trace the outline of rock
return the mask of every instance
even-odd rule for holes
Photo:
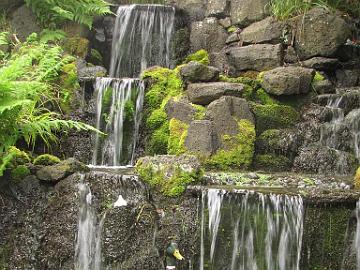
[[[289,171],[291,168],[292,163],[291,162],[287,157],[280,155],[268,154],[264,154],[266,155],[259,155],[255,156],[254,162],[254,166],[257,170],[261,170],[269,172],[280,172]]]
[[[205,65],[195,61],[193,61],[185,65],[180,68],[180,73],[183,78],[185,81],[194,82],[205,82],[214,81],[218,80],[220,71],[217,68]]]
[[[106,76],[107,72],[107,71],[104,67],[100,66],[86,67],[87,66],[78,68],[78,76],[80,80],[83,79],[94,78],[98,77],[102,77]]]
[[[42,168],[37,171],[36,175],[39,180],[51,183],[52,182],[57,182],[64,179],[70,175],[76,172],[83,171],[89,171],[88,167],[84,164],[72,158],[63,161],[55,165],[47,166],[46,166]]]
[[[231,19],[228,17],[227,17],[223,19],[219,19],[219,24],[225,28],[227,28],[231,27],[232,23],[231,24]]]
[[[233,24],[238,25],[242,27],[250,25],[253,22],[258,21],[263,19],[269,15],[268,4],[269,6],[269,0],[232,0],[231,3],[230,15]]]
[[[289,66],[287,67],[281,67],[265,72],[263,78],[262,86],[265,90],[268,93],[279,96],[282,95],[287,95],[302,94],[310,92],[311,83],[314,75],[314,70],[306,68]]]
[[[351,87],[356,86],[360,84],[360,69],[353,69],[349,70],[345,69],[337,69],[336,72],[337,86],[340,87]]]
[[[189,152],[198,154],[202,156],[208,157],[215,153],[219,146],[218,139],[212,122],[208,120],[196,120],[191,122],[188,130],[188,134],[185,143],[186,148]]]
[[[258,44],[263,43],[278,44],[282,42],[281,38],[286,25],[284,22],[280,22],[272,17],[268,17],[263,20],[254,23],[242,30],[241,34],[239,35],[236,33],[231,34],[226,41],[227,44],[240,41],[245,45],[250,44]]]
[[[314,81],[312,85],[316,93],[321,94],[327,94],[334,93],[335,91],[335,87],[331,82],[330,80],[324,79],[326,80],[318,81]]]
[[[23,4],[24,2],[24,0],[4,0],[0,1],[0,10],[7,11],[8,11]]]
[[[188,102],[184,100],[179,100],[179,101],[172,99],[170,99],[167,103],[165,107],[165,109],[167,116],[169,120],[173,118],[175,118],[187,124],[188,124],[193,120],[196,113],[196,109]]]
[[[254,117],[249,107],[248,102],[244,99],[236,97],[225,96],[221,98],[210,103],[207,109],[205,116],[206,119],[210,120],[214,123],[215,129],[219,138],[226,134],[232,136],[238,134],[238,120],[244,119],[248,120],[253,123],[255,123]]]
[[[256,45],[252,45],[241,47],[235,47],[231,48],[226,52],[229,64],[234,68],[236,74],[239,74],[240,71],[252,70],[259,71],[267,70],[278,67],[282,65],[282,47],[280,44],[278,45],[258,44]]]
[[[299,61],[298,57],[294,48],[295,47],[290,46],[288,47],[287,47],[284,54],[285,54],[284,58],[284,62],[287,63],[295,63]]]
[[[229,15],[230,1],[231,0],[212,0],[208,1],[206,6],[207,8],[206,12],[206,16],[208,17],[215,16],[213,17],[223,18],[228,16]]]
[[[244,177],[250,179],[255,179],[253,180],[260,179],[260,178],[255,172],[251,172],[246,174],[245,173]]]
[[[196,104],[203,105],[207,105],[213,101],[225,95],[241,97],[243,93],[245,86],[242,84],[236,83],[217,82],[213,83],[199,83],[189,84],[186,91],[188,97],[191,102]]]
[[[300,15],[292,20],[296,22],[297,28],[295,42],[295,48],[301,60],[308,59],[315,56],[321,56],[328,57],[333,55],[341,45],[345,44],[346,40],[351,36],[349,25],[339,16],[332,14],[324,9],[320,8],[314,8],[304,15]]]
[[[302,62],[302,66],[305,67],[314,69],[322,71],[328,71],[335,70],[339,65],[340,64],[338,59],[333,58],[317,57],[313,57],[313,58],[306,60]]]
[[[168,5],[173,5],[178,8],[184,10],[189,17],[190,17],[190,21],[200,20],[204,19],[206,10],[206,1],[202,0],[170,0],[166,1]]]
[[[225,42],[227,38],[227,33],[223,27],[219,24],[216,18],[212,17],[204,19],[203,21],[198,21],[191,23],[190,41],[191,47],[191,51],[195,52],[201,49],[204,49],[209,52],[216,52],[221,50],[225,46]]]
[[[40,26],[39,26],[37,22],[36,17],[30,9],[25,5],[23,5],[14,11],[14,12],[11,16],[10,23],[11,29],[16,33],[18,38],[22,41],[25,41],[28,36],[33,33],[40,33],[42,30]]]

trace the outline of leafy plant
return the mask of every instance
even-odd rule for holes
[[[30,7],[39,20],[45,25],[50,25],[54,26],[59,25],[67,21],[73,21],[82,24],[86,25],[90,28],[92,27],[93,17],[107,14],[111,13],[110,10],[109,5],[106,1],[102,0],[25,0],[26,4]]]

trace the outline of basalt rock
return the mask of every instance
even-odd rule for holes
[[[230,8],[230,4],[231,0],[209,0],[207,4],[206,16],[212,16],[220,18],[224,18],[228,16],[229,14]]]
[[[238,25],[242,27],[250,25],[253,22],[258,21],[263,19],[269,15],[269,11],[268,7],[269,3],[269,0],[231,0],[231,8],[230,13],[231,19],[233,24]]]
[[[169,120],[173,118],[175,118],[185,123],[189,124],[193,119],[196,112],[196,110],[190,103],[185,101],[186,100],[179,100],[179,101],[172,99],[170,99],[167,103],[165,107],[165,110]]]
[[[191,61],[191,62],[185,65],[180,68],[180,73],[184,80],[187,81],[194,83],[195,82],[207,82],[214,81],[218,80],[220,71],[217,68],[205,65],[195,61]]]
[[[40,33],[42,29],[41,28],[37,22],[36,17],[30,9],[25,5],[22,6],[15,10],[11,16],[10,25],[13,31],[16,32],[17,36],[21,41],[25,41],[28,36],[33,33]]]
[[[312,58],[302,62],[302,66],[305,67],[323,71],[335,70],[340,64],[338,59],[334,58],[316,57],[314,57]]]
[[[317,81],[313,82],[313,87],[316,93],[321,94],[327,94],[334,93],[335,91],[335,86],[330,82],[332,81],[325,79],[327,80]]]

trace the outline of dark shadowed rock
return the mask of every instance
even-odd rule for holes
[[[204,0],[168,0],[165,2],[169,5],[173,5],[178,8],[184,10],[186,14],[190,17],[191,21],[200,20],[201,20],[205,17],[206,7],[206,1]]]
[[[40,33],[42,29],[41,28],[37,22],[36,17],[33,13],[27,6],[24,5],[15,10],[15,12],[11,15],[10,24],[10,25],[12,29],[17,35],[17,36],[21,41],[25,41],[28,36],[33,33]]]
[[[315,57],[313,58],[312,58],[302,62],[302,66],[305,67],[314,69],[319,70],[335,70],[339,65],[340,64],[338,59],[332,58],[319,57]]]
[[[217,68],[205,65],[198,62],[193,61],[189,63],[180,68],[180,73],[184,80],[191,82],[205,82],[214,81],[218,80],[220,71]]]
[[[236,96],[241,97],[245,87],[243,84],[233,83],[217,82],[215,83],[197,83],[188,85],[188,87],[186,92],[189,99],[192,103],[203,105],[207,105],[213,101],[225,95],[232,96]]]
[[[212,16],[220,18],[223,18],[229,15],[230,8],[230,4],[231,0],[211,0],[207,2],[207,5],[206,16]]]
[[[218,139],[212,122],[208,120],[196,120],[191,122],[188,130],[188,134],[185,142],[185,146],[189,152],[199,154],[207,157],[215,153],[219,146]]]
[[[286,48],[284,52],[284,62],[287,63],[297,63],[299,60],[295,50],[294,47],[290,46]]]
[[[9,10],[15,7],[22,5],[24,2],[24,0],[4,0],[0,1],[0,10],[5,10],[3,11]]]
[[[325,94],[334,93],[335,91],[335,87],[331,82],[330,80],[324,79],[326,80],[318,81],[313,82],[313,87],[316,92],[316,93],[321,94]]]
[[[238,124],[237,120],[244,119],[251,121],[249,122],[255,123],[254,117],[249,107],[248,102],[244,99],[236,97],[225,96],[214,101],[208,106],[207,111],[205,117],[213,122],[217,133],[220,139],[223,135],[234,135],[238,134],[239,130]]]
[[[190,103],[185,101],[186,100],[181,100],[177,101],[173,99],[170,99],[167,103],[165,107],[166,115],[167,113],[168,119],[170,119],[175,118],[185,123],[189,124],[193,119],[196,112],[196,110]]]
[[[236,33],[231,34],[225,42],[228,43],[237,42],[241,40],[244,44],[253,44],[266,43],[277,44],[281,43],[281,39],[283,31],[286,26],[287,25],[283,22],[278,21],[272,17],[268,17],[263,20],[254,23],[244,29],[243,30],[240,35]]]
[[[227,57],[230,65],[235,69],[235,73],[237,74],[241,71],[252,70],[260,71],[267,70],[278,67],[282,65],[282,47],[280,44],[276,45],[260,44],[255,45],[251,45],[242,47],[235,47],[228,49],[227,53]]]
[[[294,67],[290,66],[288,67],[281,67],[268,71],[264,73],[262,85],[266,92],[275,95],[288,95],[308,93],[310,90],[311,84],[314,74],[314,70],[300,67]]]
[[[360,84],[360,69],[337,69],[336,72],[337,86],[342,87],[351,87],[356,86]]]
[[[242,26],[243,27],[248,25],[253,22],[261,20],[269,15],[268,5],[270,0],[231,0],[231,8],[230,13],[233,24]]]
[[[293,19],[297,26],[295,45],[298,54],[301,59],[307,59],[316,56],[321,56],[328,57],[334,55],[334,54],[340,46],[344,44],[351,34],[349,25],[339,16],[331,13],[321,8],[315,8],[303,15],[301,15]]]

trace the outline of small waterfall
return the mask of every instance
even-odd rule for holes
[[[107,134],[106,138],[96,133],[92,162],[92,165],[104,165],[115,166],[133,164],[135,151],[138,138],[144,95],[144,86],[143,82],[137,79],[124,79],[102,78],[97,78],[95,83],[96,99],[96,128]]]
[[[203,207],[201,215],[201,247],[200,270],[209,269],[254,270],[299,270],[303,230],[303,203],[301,197],[281,195],[268,195],[251,193],[247,192],[243,194],[226,194],[221,190],[210,189],[203,193],[202,203]],[[205,229],[208,221],[208,230]],[[208,212],[208,219],[205,218]]]
[[[80,205],[78,221],[78,228],[76,248],[75,257],[76,258],[75,265],[76,270],[101,270],[101,238],[102,228],[104,223],[105,217],[105,213],[97,226],[97,220],[96,215],[92,206],[92,196],[90,188],[85,184],[79,184],[79,189]]]
[[[159,5],[130,5],[126,6],[121,6],[118,8],[112,46],[112,54],[110,66],[110,77],[138,77],[142,71],[148,67],[155,65],[159,65],[165,67],[170,67],[170,45],[171,35],[173,31],[175,16],[175,8]]]
[[[355,214],[357,223],[356,226],[356,230],[353,246],[354,244],[354,249],[356,252],[356,269],[359,270],[360,270],[360,200],[359,200],[356,205],[356,210]]]

